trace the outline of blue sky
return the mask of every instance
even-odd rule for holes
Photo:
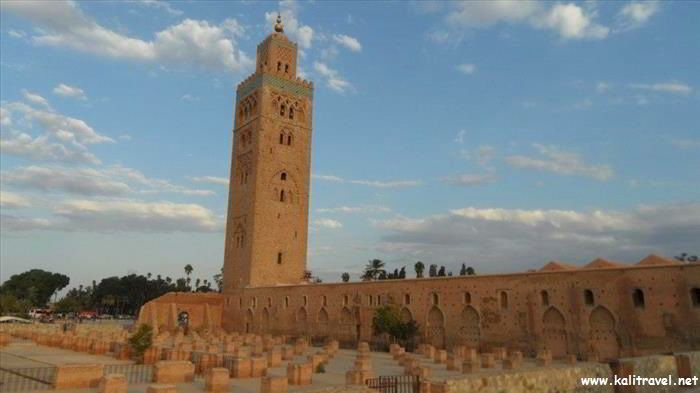
[[[300,44],[300,76],[315,82],[309,267],[327,281],[337,281],[344,270],[356,277],[368,259],[382,258],[391,269],[417,262],[436,263],[456,272],[463,261],[480,272],[524,271],[557,259],[582,264],[600,256],[634,263],[651,252],[673,255],[697,250],[700,236],[700,40],[700,4],[692,2],[542,2],[538,1],[446,2],[246,2],[145,0],[128,2],[3,1],[0,19],[1,179],[1,278],[35,267],[70,274],[73,284],[134,272],[180,277],[187,262],[194,266],[195,277],[210,278],[222,264],[235,85],[252,72],[256,45],[269,33],[280,10],[288,36]]]

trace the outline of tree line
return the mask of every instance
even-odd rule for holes
[[[80,285],[71,289],[59,300],[52,305],[55,312],[62,313],[79,312],[85,310],[94,310],[101,314],[120,315],[136,315],[142,305],[151,300],[170,292],[201,292],[222,291],[222,273],[213,276],[211,280],[192,279],[193,265],[187,264],[184,268],[185,276],[174,279],[149,273],[145,275],[129,274],[121,277],[115,276],[103,278],[98,282],[94,279],[91,285]],[[30,309],[35,307],[46,308],[52,297],[59,291],[68,286],[70,280],[68,276],[58,273],[53,273],[38,269],[33,269],[26,272],[12,276],[0,286],[0,314],[27,315]]]
[[[392,272],[386,270],[384,261],[378,259],[371,259],[365,267],[363,272],[360,278],[364,281],[402,279],[406,279],[406,267],[397,268]],[[430,264],[428,273],[429,277],[437,277],[454,276],[451,271],[447,272],[445,266],[439,266],[436,264]],[[415,262],[414,269],[416,278],[424,278],[425,265],[422,261]],[[465,263],[462,263],[459,273],[460,276],[473,275],[477,274],[472,266],[467,267]],[[347,271],[340,276],[343,282],[350,282],[350,275]]]

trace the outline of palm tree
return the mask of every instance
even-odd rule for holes
[[[418,261],[414,266],[414,267],[416,274],[416,278],[422,278],[425,266],[422,261]]]
[[[187,264],[184,268],[186,275],[189,277],[193,270],[193,268],[191,264]]]
[[[169,284],[173,283],[172,282],[172,278],[168,276],[167,275],[165,281]]]
[[[199,278],[197,278],[195,282],[195,289],[198,289],[200,287],[201,279]]]
[[[363,279],[368,280],[373,280],[377,278],[381,273],[385,273],[384,267],[385,263],[378,259],[374,259],[369,261],[365,268],[365,273],[364,271]]]

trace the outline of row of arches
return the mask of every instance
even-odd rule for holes
[[[299,101],[295,100],[291,100],[282,96],[278,96],[272,99],[272,105],[274,112],[278,113],[280,117],[290,120],[296,120],[305,121],[305,114],[304,110]]]
[[[249,120],[257,110],[257,100],[253,94],[240,101],[238,113],[239,122],[245,122]]]
[[[619,356],[619,340],[617,335],[615,318],[609,310],[602,306],[596,306],[589,315],[589,341],[592,348],[602,359],[612,359]],[[550,350],[555,357],[563,357],[572,350],[569,346],[566,320],[563,313],[554,306],[550,306],[541,316],[541,341],[545,348]],[[456,329],[458,344],[479,348],[482,337],[482,319],[479,312],[472,305],[467,305],[463,309],[452,329]],[[312,324],[316,333],[328,333],[331,326],[329,315],[326,306],[320,309],[314,322],[310,320],[307,307],[303,306],[289,314],[289,326],[294,326],[297,332],[308,332]],[[424,332],[427,342],[438,347],[444,347],[446,342],[446,316],[438,306],[433,306],[429,309],[424,325]],[[360,319],[357,309],[354,313],[347,307],[342,307],[339,320],[333,327],[335,333],[342,337],[356,340],[359,330]],[[260,327],[267,332],[272,326],[270,322],[272,315],[266,306],[262,311]],[[406,322],[415,319],[413,314],[406,306],[400,310],[400,318]],[[246,326],[253,327],[254,315],[252,308],[246,311]]]

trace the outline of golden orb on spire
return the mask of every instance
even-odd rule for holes
[[[280,33],[284,33],[282,21],[280,13],[278,13],[277,19],[275,27],[275,32]]]

